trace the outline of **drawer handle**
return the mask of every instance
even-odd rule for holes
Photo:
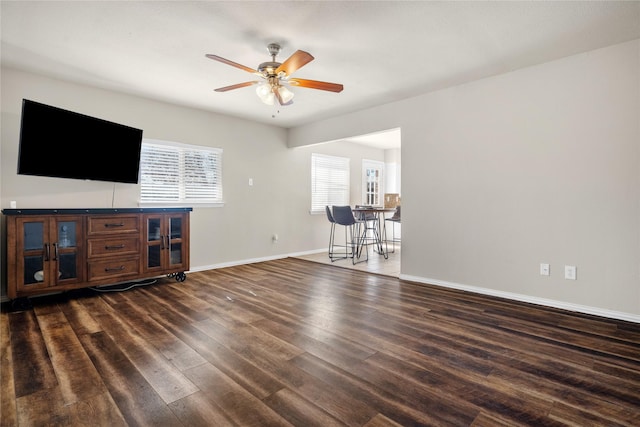
[[[120,222],[122,223],[106,223],[103,225],[107,228],[112,227],[120,227],[124,226],[124,223]]]
[[[108,246],[110,245],[105,246],[105,249],[108,250],[115,250],[124,248],[126,246],[123,244],[119,244],[121,245],[116,245]]]
[[[124,265],[119,267],[115,268],[108,268],[108,267],[104,269],[105,271],[106,272],[121,271],[125,269]]]

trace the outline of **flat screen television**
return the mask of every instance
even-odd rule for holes
[[[23,98],[18,159],[18,174],[125,183],[138,183],[141,144],[143,131],[135,128],[29,100]]]

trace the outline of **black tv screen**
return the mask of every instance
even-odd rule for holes
[[[18,161],[18,174],[126,183],[138,183],[142,130],[33,101],[23,99]]]

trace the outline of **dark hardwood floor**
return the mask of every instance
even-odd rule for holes
[[[88,290],[34,299],[32,310],[3,310],[0,316],[1,425],[6,426],[50,425],[249,426],[493,426],[640,426],[640,325],[407,282],[397,279],[292,258],[189,274],[183,283],[165,277],[155,284],[121,292],[98,293]]]

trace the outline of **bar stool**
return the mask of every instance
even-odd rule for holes
[[[395,236],[395,224],[401,224],[401,207],[399,204],[397,207],[396,205],[396,210],[393,216],[389,218],[386,218],[385,221],[390,221],[392,224],[392,251],[390,252],[394,253],[395,251],[395,244],[396,242],[400,243],[401,239],[400,238],[396,239]]]
[[[326,216],[331,225],[328,255],[332,262],[336,260],[348,258],[347,247],[346,245],[335,245],[335,229],[336,223],[329,206],[325,206]],[[345,248],[344,253],[338,253],[338,254],[334,252],[336,247]]]
[[[356,219],[361,221],[364,226],[362,233],[361,244],[368,252],[369,245],[373,245],[377,247],[379,242],[378,218],[375,213],[371,212],[358,212],[356,211],[355,215]],[[362,208],[366,208],[369,206],[359,205],[355,205],[355,209]],[[380,250],[381,248],[376,248]]]
[[[345,245],[351,248],[351,253],[350,257],[354,265],[363,261],[368,261],[368,250],[366,260],[357,261],[355,260],[360,258],[362,246],[361,230],[363,226],[363,221],[356,219],[350,206],[333,206],[332,209],[333,213],[333,217],[336,223],[345,227]]]

